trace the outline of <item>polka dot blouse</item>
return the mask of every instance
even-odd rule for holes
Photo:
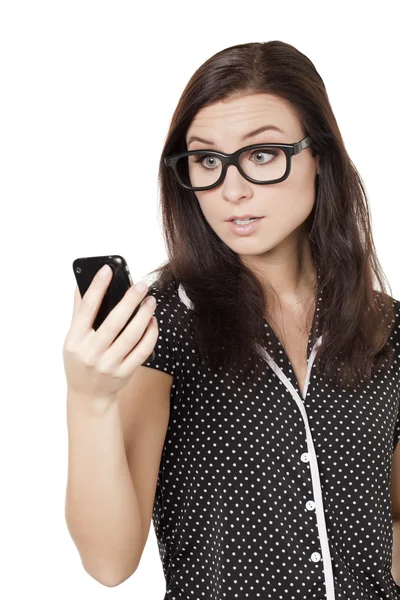
[[[161,458],[153,510],[153,522],[166,582],[165,600],[353,600],[400,599],[400,591],[391,574],[393,537],[390,495],[391,456],[400,437],[398,352],[400,340],[400,301],[395,300],[397,317],[391,336],[396,357],[389,371],[352,393],[339,393],[318,377],[313,364],[321,339],[320,335],[313,348],[308,339],[308,370],[304,388],[300,390],[289,360],[279,340],[280,356],[276,364],[267,353],[274,333],[264,319],[265,343],[258,348],[265,361],[265,372],[250,385],[240,374],[214,373],[205,367],[194,344],[189,325],[193,306],[182,285],[170,287],[168,293],[161,294],[153,281],[147,292],[155,297],[159,332],[154,358],[142,364],[174,376],[171,392],[170,418]],[[318,333],[319,297],[314,317]]]

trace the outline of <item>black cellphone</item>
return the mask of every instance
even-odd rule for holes
[[[90,285],[95,275],[104,264],[108,264],[112,270],[113,274],[94,321],[93,328],[96,331],[116,305],[120,302],[126,292],[133,284],[129,269],[126,261],[121,255],[107,255],[105,256],[83,257],[78,258],[73,261],[73,270],[81,296],[83,297]],[[125,325],[118,334],[115,339],[119,337],[137,313],[141,305],[137,306]],[[147,360],[154,360],[155,356],[155,351],[153,350],[152,354]]]

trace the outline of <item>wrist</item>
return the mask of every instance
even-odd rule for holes
[[[68,410],[77,411],[90,416],[100,416],[106,413],[112,406],[116,404],[116,394],[103,396],[99,395],[89,395],[81,392],[81,391],[68,387],[67,394],[67,400]]]

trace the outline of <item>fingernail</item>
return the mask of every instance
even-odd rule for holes
[[[110,274],[111,270],[110,266],[106,264],[101,268],[100,273],[100,275],[105,278]]]
[[[156,305],[156,299],[152,296],[148,296],[144,301],[144,303],[150,307]]]
[[[146,281],[143,280],[135,284],[135,289],[139,292],[141,292],[145,291],[148,287],[148,285]]]

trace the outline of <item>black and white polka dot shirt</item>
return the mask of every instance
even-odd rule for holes
[[[155,296],[159,333],[154,360],[142,364],[171,374],[174,378],[171,393],[170,418],[161,459],[153,511],[153,521],[166,582],[165,600],[379,600],[400,599],[400,590],[392,576],[392,523],[390,493],[391,456],[400,437],[399,384],[400,301],[395,300],[397,318],[390,337],[396,351],[394,363],[384,376],[358,388],[356,393],[339,393],[317,377],[313,364],[321,336],[312,349],[309,337],[308,348],[309,366],[304,388],[301,392],[283,345],[277,364],[271,360],[268,350],[274,332],[264,319],[265,343],[259,350],[265,360],[265,373],[249,385],[239,374],[212,373],[200,359],[189,330],[192,305],[181,284],[162,295],[153,281],[146,294]],[[319,298],[315,313],[318,334]]]

